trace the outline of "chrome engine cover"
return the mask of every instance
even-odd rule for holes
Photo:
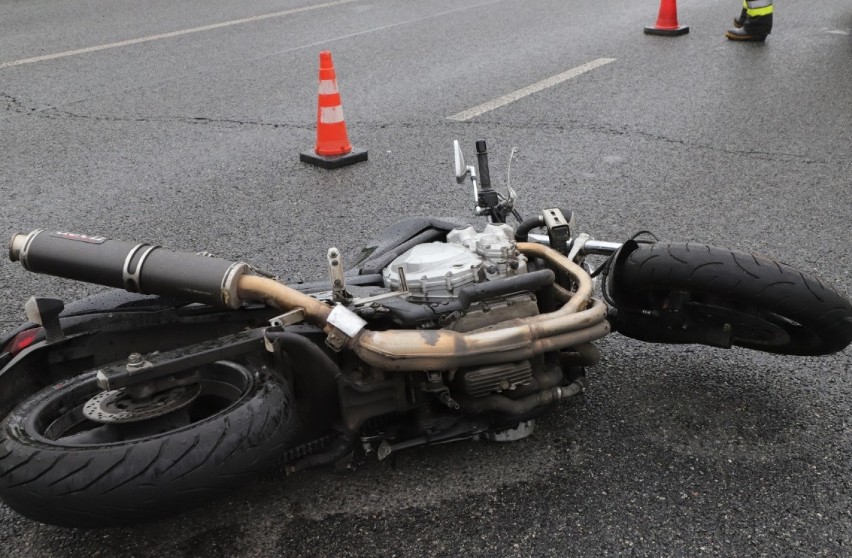
[[[453,230],[447,236],[447,242],[437,242],[417,245],[392,261],[383,271],[384,286],[393,290],[401,290],[400,268],[410,293],[409,299],[414,302],[438,302],[455,298],[458,288],[467,284],[527,273],[526,257],[517,251],[514,239],[514,229],[508,224],[489,224],[479,233],[472,227]]]
[[[482,259],[462,246],[448,243],[435,242],[417,245],[392,261],[390,265],[382,271],[385,286],[393,290],[401,290],[400,268],[403,272],[410,294],[411,301],[439,301],[455,298],[454,291],[464,285],[476,282],[482,271],[483,265]]]
[[[515,230],[509,225],[505,224],[488,224],[483,231],[478,232],[472,227],[453,230],[447,236],[447,243],[462,245],[472,252],[480,256],[486,264],[484,268],[486,279],[492,279],[523,274],[527,271],[526,263],[528,259],[517,251],[514,239]]]

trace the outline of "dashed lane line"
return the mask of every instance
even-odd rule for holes
[[[461,122],[466,121],[491,111],[558,84],[616,60],[612,58],[600,58],[587,63],[497,98],[472,108],[447,117],[448,119]]]
[[[2,63],[0,63],[0,69],[41,62],[89,53],[143,43],[165,39],[249,23],[327,8],[334,7],[358,1],[359,0],[338,0],[330,2],[297,8],[218,23],[137,38],[116,42],[28,58]]]

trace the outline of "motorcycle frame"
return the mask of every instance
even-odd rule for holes
[[[353,438],[365,423],[382,415],[406,413],[424,405],[412,383],[429,386],[429,374],[390,374],[380,381],[363,382],[353,381],[351,371],[341,372],[353,362],[324,349],[322,330],[308,325],[291,326],[287,329],[321,349],[293,359],[294,346],[292,340],[288,350],[276,349],[263,332],[279,333],[267,323],[276,316],[276,310],[258,304],[237,311],[223,310],[200,304],[184,304],[164,298],[119,292],[98,295],[72,304],[60,317],[63,339],[48,343],[42,331],[34,344],[15,355],[4,354],[0,363],[0,380],[18,389],[7,390],[0,399],[0,410],[9,411],[14,404],[36,390],[84,371],[101,367],[102,389],[126,388],[150,382],[173,371],[250,353],[275,362],[275,367],[293,384],[297,397],[304,401],[312,401],[314,409],[306,413],[303,423],[323,423],[327,431],[333,419],[340,421],[345,437]],[[369,254],[360,267],[349,271],[350,281],[359,277],[375,279],[369,266],[385,253],[396,253],[427,238],[439,241],[454,223],[436,225],[432,220],[415,218],[394,226],[375,245],[381,247]],[[489,420],[457,414],[455,424],[442,434],[413,436],[394,445],[390,449],[469,438],[489,430]],[[123,361],[131,351],[144,354],[159,351],[142,371],[130,371]],[[609,254],[617,245],[586,240],[581,248],[584,254]],[[319,366],[326,379],[334,378],[335,391],[302,371]],[[534,405],[508,422],[540,415],[549,405]],[[0,343],[5,348],[19,332],[38,327],[29,322],[11,332]],[[266,351],[248,348],[262,334],[266,340]],[[308,443],[321,429],[311,427],[309,435],[300,436],[299,442]],[[550,238],[540,235],[531,235],[531,240],[547,245]],[[252,333],[233,336],[236,332],[247,327],[259,328]],[[419,417],[419,423],[446,420],[434,417]],[[170,346],[163,341],[178,338],[182,340]]]

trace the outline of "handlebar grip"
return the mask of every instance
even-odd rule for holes
[[[487,148],[485,140],[478,140],[475,145],[477,154],[479,170],[480,186],[482,190],[491,190],[490,172],[488,164]]]
[[[248,265],[196,254],[176,252],[154,245],[127,242],[73,233],[37,230],[27,234],[15,234],[9,244],[10,261],[18,261],[29,271],[123,289],[144,294],[153,294],[229,308],[238,308],[241,304],[237,292],[237,279],[248,271]]]

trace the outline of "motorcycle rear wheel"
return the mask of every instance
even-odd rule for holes
[[[852,305],[833,288],[816,277],[787,265],[756,255],[693,243],[655,243],[641,245],[627,256],[616,275],[618,297],[616,302],[649,315],[665,315],[677,296],[686,301],[682,309],[689,321],[707,328],[730,331],[730,344],[771,353],[797,355],[823,355],[843,350],[852,340]],[[653,342],[676,342],[686,334],[672,330],[638,327],[626,335]]]
[[[202,369],[199,396],[187,406],[164,417],[125,424],[99,424],[83,417],[82,406],[99,391],[93,371],[41,391],[14,409],[0,427],[0,496],[12,509],[36,521],[68,527],[105,527],[152,520],[200,505],[277,464],[292,430],[291,395],[288,385],[263,369],[221,360]]]

